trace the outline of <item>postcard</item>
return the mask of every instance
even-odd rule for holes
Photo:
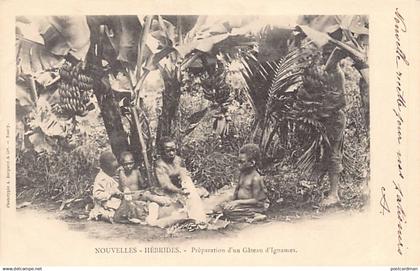
[[[402,268],[420,265],[419,105],[419,1],[180,1],[29,1],[1,1],[0,27],[3,38],[0,53],[1,123],[0,136],[0,265],[6,266],[96,265],[100,266],[201,265],[326,266],[388,265]]]

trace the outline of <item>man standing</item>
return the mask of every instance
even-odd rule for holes
[[[326,150],[323,166],[327,171],[330,184],[330,190],[329,194],[320,204],[324,206],[330,206],[339,202],[338,188],[340,176],[340,174],[343,170],[343,166],[342,162],[343,158],[343,150],[344,132],[346,124],[346,118],[343,110],[346,105],[345,94],[345,76],[340,66],[340,60],[343,59],[343,52],[337,48],[332,52],[324,49],[324,54],[330,55],[325,65],[325,71],[327,82],[329,87],[329,91],[326,96],[324,102],[326,115],[320,117],[325,126],[329,142],[329,146]]]

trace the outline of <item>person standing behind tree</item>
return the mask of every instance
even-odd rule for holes
[[[323,174],[328,172],[328,178],[330,185],[330,190],[328,196],[321,201],[321,206],[330,206],[339,202],[338,186],[339,184],[340,174],[343,170],[343,148],[344,132],[346,124],[346,117],[343,110],[346,105],[345,92],[345,76],[340,66],[340,62],[345,56],[345,52],[331,45],[326,45],[323,49],[321,57],[316,54],[314,59],[308,70],[313,79],[322,83],[322,90],[315,86],[309,85],[305,88],[299,89],[297,95],[299,99],[319,104],[320,110],[315,113],[315,117],[325,126],[328,142],[322,160],[317,165],[316,169],[311,178],[322,179]],[[324,67],[324,69],[319,69],[316,67]]]
[[[325,126],[328,138],[329,145],[326,149],[325,159],[323,161],[323,166],[327,171],[330,184],[330,190],[329,195],[321,201],[321,205],[326,206],[334,205],[340,201],[338,191],[340,174],[343,170],[343,154],[344,132],[346,125],[346,117],[344,111],[344,107],[346,106],[345,91],[345,75],[341,68],[340,63],[344,56],[342,50],[337,48],[332,51],[327,48],[323,53],[329,57],[325,65],[325,70],[327,77],[328,86],[330,91],[325,98],[324,102],[326,115],[321,117],[321,121]]]

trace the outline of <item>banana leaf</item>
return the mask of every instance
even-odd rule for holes
[[[44,45],[28,40],[24,38],[18,38],[16,41],[16,54],[17,76],[26,75],[31,75],[38,74],[46,70],[51,70],[61,65],[62,57],[54,55],[47,50]]]
[[[90,30],[85,16],[48,16],[43,22],[40,27],[41,31],[40,32],[44,40],[45,47],[52,53],[59,56],[64,56],[70,53],[77,59],[82,60],[85,58],[90,46]]]

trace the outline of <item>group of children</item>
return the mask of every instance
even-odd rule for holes
[[[219,212],[229,220],[265,219],[265,213],[269,205],[265,186],[262,178],[257,170],[257,165],[260,158],[260,151],[258,146],[254,144],[248,144],[242,147],[238,156],[239,176],[235,190],[217,199],[205,193],[195,187],[180,157],[176,155],[176,145],[173,139],[163,138],[160,145],[161,155],[156,163],[155,172],[159,187],[152,187],[145,181],[138,167],[136,167],[133,155],[129,152],[121,152],[119,163],[111,152],[102,153],[99,160],[100,164],[100,170],[95,179],[93,189],[94,208],[91,210],[89,218],[111,222],[148,224],[152,226],[167,227],[181,221],[191,219],[199,223],[206,223],[208,214]],[[205,195],[209,198],[201,198]]]

